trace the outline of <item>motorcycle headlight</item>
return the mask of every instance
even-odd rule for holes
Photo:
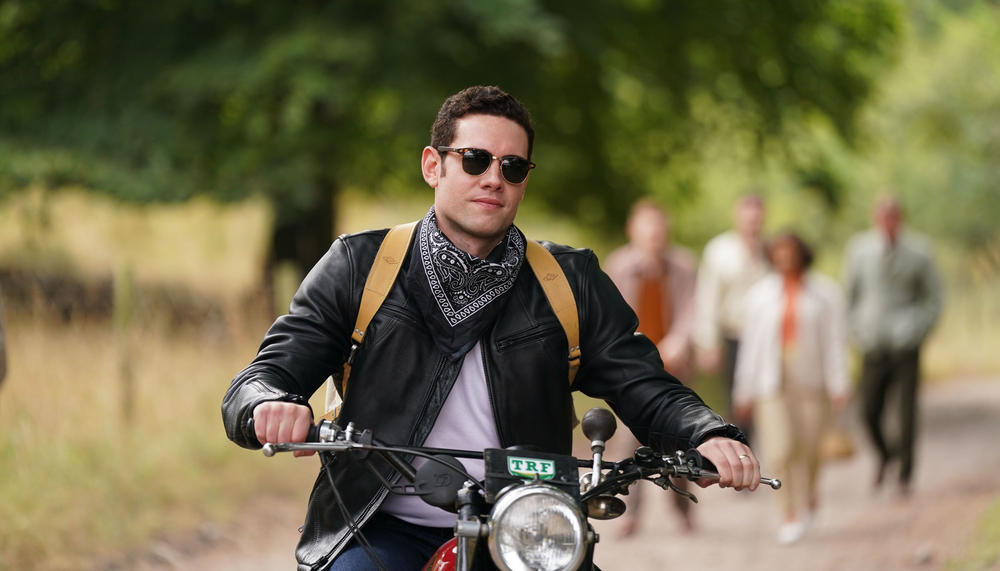
[[[526,484],[502,495],[495,505],[489,518],[490,530],[488,544],[494,563],[504,571],[552,571],[576,569],[583,561],[586,551],[586,521],[576,502],[569,494],[547,485]]]

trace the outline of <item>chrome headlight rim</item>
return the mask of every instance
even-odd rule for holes
[[[563,504],[573,516],[570,522],[574,526],[575,546],[568,565],[561,567],[559,571],[577,569],[584,561],[587,551],[586,541],[588,528],[586,519],[575,499],[567,493],[547,484],[534,482],[529,482],[508,491],[500,496],[491,511],[488,521],[490,531],[487,543],[493,562],[503,571],[521,571],[521,567],[511,567],[504,558],[498,540],[499,536],[497,529],[498,521],[517,503],[523,499],[533,495],[542,495]]]

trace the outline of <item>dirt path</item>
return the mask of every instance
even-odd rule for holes
[[[774,536],[778,518],[774,492],[766,488],[752,494],[715,489],[697,490],[700,503],[694,508],[698,529],[694,534],[683,535],[666,496],[654,487],[649,490],[639,533],[625,540],[616,539],[616,521],[596,523],[602,538],[597,550],[597,563],[605,570],[649,571],[675,568],[761,570],[867,570],[938,569],[966,547],[986,508],[1000,493],[1000,380],[956,383],[925,390],[914,492],[908,501],[899,500],[890,489],[874,494],[871,485],[875,467],[871,452],[862,442],[854,458],[829,465],[824,472],[821,497],[824,503],[816,522],[802,541],[791,546],[777,546]],[[149,558],[134,569],[169,569],[231,571],[294,569],[293,549],[301,516],[299,504],[265,502],[262,506],[279,520],[272,529],[254,532],[248,523],[220,532],[206,533],[205,542],[214,544],[210,549],[181,549],[165,545],[154,547]]]
[[[678,536],[679,522],[668,506],[647,502],[639,536],[617,541],[615,522],[601,522],[602,538],[596,561],[603,569],[660,570],[692,563],[703,569],[739,569],[743,571],[780,569],[811,570],[866,570],[937,569],[965,548],[986,508],[1000,493],[1000,383],[967,383],[938,387],[925,391],[914,491],[910,499],[902,502],[890,487],[875,494],[872,488],[875,466],[874,456],[864,442],[851,460],[829,464],[823,472],[821,506],[815,525],[799,544],[779,546],[774,539],[779,517],[772,491],[764,489],[750,495],[715,488],[697,491],[700,502],[695,509],[698,533]]]

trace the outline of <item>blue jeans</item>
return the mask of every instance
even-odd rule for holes
[[[425,527],[406,522],[390,515],[378,512],[363,527],[362,532],[387,569],[394,571],[419,570],[427,563],[440,546],[454,536],[454,528]],[[366,571],[379,569],[354,537],[332,564],[329,571]]]

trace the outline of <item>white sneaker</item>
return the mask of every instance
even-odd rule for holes
[[[777,535],[777,540],[780,545],[789,545],[796,542],[801,539],[805,532],[806,526],[802,521],[795,521],[793,522],[785,522],[779,529]]]

